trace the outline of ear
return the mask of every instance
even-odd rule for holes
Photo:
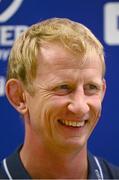
[[[11,79],[7,81],[5,89],[6,91],[6,95],[10,103],[18,112],[22,114],[22,115],[26,113],[28,109],[26,103],[25,93],[24,92],[21,84],[19,80],[15,79]]]
[[[105,96],[106,88],[106,80],[104,78],[102,81],[102,102],[104,97]]]

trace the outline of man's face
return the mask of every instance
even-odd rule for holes
[[[35,92],[35,96],[30,96],[27,92],[27,103],[29,115],[29,125],[32,130],[35,134],[39,142],[57,149],[58,148],[62,148],[67,151],[71,149],[80,149],[86,144],[88,139],[98,120],[100,114],[101,108],[101,103],[103,98],[105,87],[105,83],[102,79],[102,66],[98,55],[93,51],[84,57],[81,57],[87,59],[83,65],[80,64],[80,57],[71,53],[71,52],[64,48],[59,44],[52,44],[50,43],[42,47],[38,57],[38,67],[37,76],[34,82]]]

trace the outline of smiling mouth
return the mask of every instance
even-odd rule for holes
[[[84,120],[79,122],[75,121],[63,120],[59,119],[61,120],[58,120],[61,124],[67,126],[72,127],[76,127],[80,128],[84,126],[86,124],[87,120]]]

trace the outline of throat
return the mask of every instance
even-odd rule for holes
[[[34,157],[29,154],[28,158],[25,158],[28,156],[25,154],[21,154],[22,156],[21,160],[25,159],[25,161],[23,161],[24,166],[27,170],[32,178],[35,179],[87,179],[88,169],[87,156],[86,152],[83,151],[78,154],[72,155],[69,158],[67,155],[67,158],[60,155],[48,153],[44,153],[40,148],[40,152],[39,156],[35,157],[35,153],[32,152],[33,155],[34,153]],[[33,157],[32,159],[29,157]]]

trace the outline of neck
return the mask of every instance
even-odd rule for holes
[[[74,152],[74,151],[65,153],[67,152],[62,151],[62,149],[54,150],[47,147],[42,143],[35,141],[36,138],[33,138],[33,136],[30,138],[25,137],[25,141],[20,153],[20,156],[23,164],[26,169],[29,173],[33,179],[40,179],[38,178],[45,179],[64,179],[62,178],[69,179],[87,179],[88,163],[87,162],[87,154],[86,145],[80,150]],[[33,145],[31,144],[31,140],[32,138]]]

